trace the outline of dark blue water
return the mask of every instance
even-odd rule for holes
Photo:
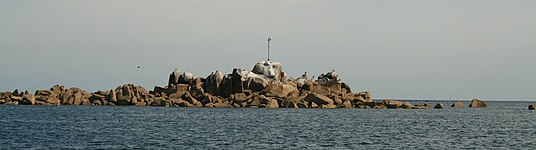
[[[484,109],[473,109],[469,108],[436,110],[432,109],[424,110],[322,109],[252,109],[230,108],[172,108],[150,107],[64,106],[59,107],[47,106],[16,106],[0,105],[0,149],[66,149],[130,149],[134,148],[149,149],[169,148],[174,149],[338,149],[384,149],[389,148],[418,149],[502,148],[517,149],[521,148],[530,149],[536,148],[536,113],[525,108],[532,102],[487,102],[491,107]]]

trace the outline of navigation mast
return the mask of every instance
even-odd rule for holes
[[[269,36],[267,40],[268,46],[267,45],[268,55],[268,59],[266,60],[270,61],[270,43],[271,39]]]

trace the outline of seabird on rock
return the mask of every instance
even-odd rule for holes
[[[307,72],[306,72],[300,77],[307,79]]]

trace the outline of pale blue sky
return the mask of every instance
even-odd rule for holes
[[[252,70],[254,63],[266,59],[266,37],[272,37],[272,59],[282,63],[285,71],[295,77],[306,71],[315,75],[335,69],[354,91],[371,90],[374,98],[448,98],[450,94],[454,98],[511,99],[536,100],[536,1],[532,0],[370,0],[366,1],[358,0],[199,0],[192,1],[129,0],[0,0],[0,91],[19,89],[46,89],[55,84],[80,87],[92,91],[99,89],[110,89],[125,83],[135,83],[150,89],[155,85],[165,85],[169,74],[176,66],[197,76],[205,77],[216,69],[230,74],[234,66]]]

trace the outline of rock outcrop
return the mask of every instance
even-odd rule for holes
[[[483,101],[477,99],[473,99],[470,104],[469,107],[474,108],[486,108],[487,106],[487,104]]]

